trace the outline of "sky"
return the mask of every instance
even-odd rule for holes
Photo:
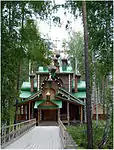
[[[67,30],[66,32],[65,26],[67,22],[67,20],[70,20],[72,22],[70,26],[70,27],[72,30],[73,31],[77,32],[79,31],[83,33],[83,28],[82,19],[83,18],[79,17],[76,19],[74,19],[74,16],[67,12],[65,16],[64,11],[64,9],[62,8],[60,8],[58,12],[55,15],[59,16],[61,19],[61,27],[55,26],[53,24],[51,19],[50,25],[51,24],[50,26],[48,23],[47,23],[43,21],[41,21],[38,23],[39,29],[40,32],[42,37],[46,39],[48,38],[52,39],[50,40],[53,41],[54,45],[57,45],[57,49],[62,49],[62,45],[63,39],[66,39],[67,42],[69,39],[69,34]],[[56,5],[57,4],[61,4],[64,3],[65,0],[55,0]]]

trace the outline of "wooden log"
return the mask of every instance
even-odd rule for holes
[[[21,105],[20,107],[20,116],[21,114]]]
[[[83,122],[83,109],[81,104],[80,106],[80,120],[82,124]]]
[[[61,119],[60,118],[60,107],[58,110],[58,116],[57,120]]]
[[[69,102],[67,102],[67,116],[68,126],[69,124],[69,118],[70,120],[69,113]]]
[[[40,110],[38,108],[38,124],[39,126],[40,118]]]
[[[30,105],[31,103],[29,101],[29,121],[31,119],[30,116]]]
[[[86,99],[84,99],[84,104],[85,102],[84,109],[84,118],[85,124],[87,122],[86,113]]]

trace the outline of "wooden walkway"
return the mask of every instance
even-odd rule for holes
[[[61,149],[63,148],[60,140],[59,129],[59,127],[57,126],[39,126],[35,127],[27,133],[11,144],[4,148],[7,149]]]

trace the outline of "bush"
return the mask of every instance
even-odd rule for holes
[[[87,147],[87,131],[86,124],[81,124],[83,125],[71,126],[67,126],[67,130],[74,140],[78,146],[79,150],[81,148],[86,149]],[[92,123],[93,129],[93,147],[94,149],[98,149],[98,147],[102,139],[104,133],[105,121],[102,121],[102,120],[98,122],[98,127],[96,127],[96,121],[93,121],[93,125]],[[105,144],[103,148],[106,149],[112,149],[113,147],[113,129],[111,126],[111,129],[109,133],[109,135],[107,139],[108,139],[106,144]]]

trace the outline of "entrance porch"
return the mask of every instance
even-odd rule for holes
[[[46,123],[51,122],[57,122],[59,117],[61,116],[59,114],[60,110],[58,109],[42,109],[38,108],[37,113],[38,111],[38,115],[36,119],[36,125],[39,125],[43,122],[48,122]]]

